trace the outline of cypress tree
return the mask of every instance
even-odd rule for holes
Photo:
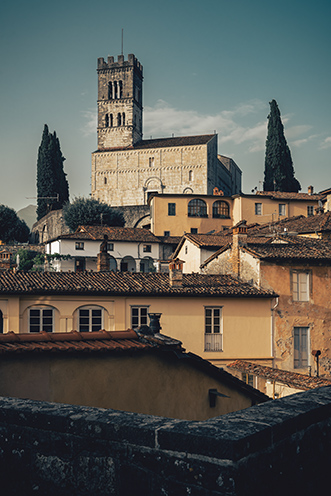
[[[263,190],[268,191],[297,192],[302,188],[300,184],[294,176],[294,169],[290,151],[284,133],[284,128],[282,123],[279,109],[276,100],[270,101],[270,112],[268,116],[268,131],[266,145],[264,179]]]
[[[60,209],[65,203],[69,201],[69,188],[63,166],[65,158],[63,156],[60,148],[60,144],[55,132],[52,134],[50,133],[47,125],[45,123],[41,143],[38,150],[37,173],[37,218],[38,220],[48,213],[51,209]]]

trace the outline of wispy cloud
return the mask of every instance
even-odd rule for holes
[[[84,137],[89,137],[87,136],[95,135],[97,127],[97,110],[88,110],[82,112],[83,121],[83,125],[81,129],[82,133],[83,133]]]
[[[325,138],[321,144],[320,147],[322,149],[326,149],[331,147],[331,136],[326,138]]]

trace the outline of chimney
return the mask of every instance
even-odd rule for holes
[[[162,328],[160,324],[160,318],[162,314],[160,313],[148,313],[149,319],[150,317],[150,322],[149,327],[153,335],[154,334],[159,333]]]
[[[97,271],[100,272],[104,272],[109,271],[110,265],[110,257],[107,251],[107,247],[108,237],[107,235],[104,235],[104,239],[102,243],[100,245],[100,250],[97,256]]]
[[[308,193],[309,195],[313,195],[314,191],[314,189],[312,185],[308,186]]]
[[[183,273],[183,263],[185,262],[178,259],[175,260],[171,261],[169,265],[169,278],[170,286],[175,288],[179,288],[182,287]]]
[[[230,258],[232,267],[233,274],[239,278],[240,272],[240,247],[246,245],[247,241],[247,231],[246,220],[240,221],[240,223],[233,227],[233,235],[232,250]]]

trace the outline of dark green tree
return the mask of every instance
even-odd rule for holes
[[[282,123],[279,109],[276,100],[270,101],[270,112],[268,116],[268,131],[266,145],[264,179],[263,190],[268,191],[297,192],[302,189],[300,184],[294,176],[294,169],[290,151],[284,133],[284,128]]]
[[[55,132],[52,134],[50,133],[47,125],[45,123],[41,143],[38,150],[37,173],[37,219],[39,220],[51,210],[60,209],[65,203],[69,201],[69,188],[63,166],[65,159],[62,154],[59,141]]]
[[[8,207],[4,205],[0,205],[0,240],[6,243],[15,241],[18,242],[24,242],[28,241],[30,231],[28,227],[25,222],[18,217],[14,209]]]
[[[79,225],[91,225],[124,226],[125,222],[124,217],[122,212],[113,209],[108,205],[95,199],[89,198],[78,197],[71,203],[66,204],[63,209],[64,219],[67,225],[71,230],[75,231]]]

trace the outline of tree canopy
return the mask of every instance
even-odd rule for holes
[[[284,133],[284,129],[281,118],[279,109],[276,100],[270,101],[270,112],[268,116],[268,131],[266,143],[265,165],[264,176],[264,182],[263,187],[264,191],[298,192],[301,188],[300,184],[294,176],[294,169],[290,151]]]
[[[66,204],[63,209],[64,219],[67,225],[71,230],[75,231],[79,225],[91,225],[124,226],[125,222],[123,213],[115,210],[105,203],[99,201],[91,198],[78,197],[71,203]]]
[[[41,143],[38,150],[37,173],[37,218],[38,220],[48,213],[49,210],[60,209],[65,203],[69,201],[69,188],[63,166],[65,160],[60,149],[60,144],[55,131],[52,135],[49,131],[48,127],[45,123]]]
[[[8,207],[4,205],[0,205],[0,240],[6,243],[14,241],[20,242],[24,242],[28,241],[30,231],[26,223],[18,217],[14,209]]]

